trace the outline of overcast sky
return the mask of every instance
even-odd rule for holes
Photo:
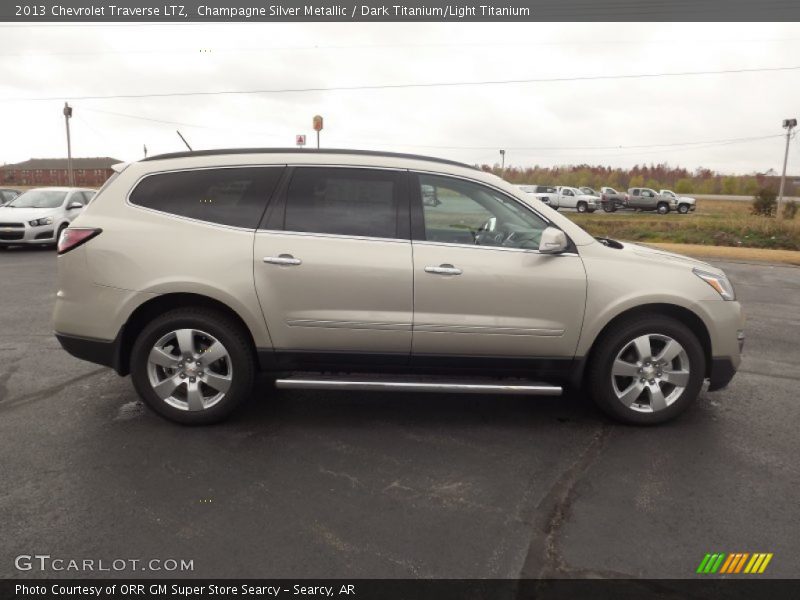
[[[306,134],[313,144],[312,115],[325,116],[322,146],[387,150],[435,155],[473,163],[499,163],[499,148],[507,148],[507,164],[519,166],[590,163],[624,167],[651,161],[737,173],[781,169],[785,142],[779,136],[741,143],[678,145],[782,134],[781,119],[800,116],[800,70],[772,72],[609,80],[268,94],[81,100],[83,96],[505,80],[800,66],[800,32],[795,24],[248,24],[160,24],[57,26],[4,25],[0,27],[0,163],[66,155],[62,106],[66,99],[75,107],[72,125],[73,156],[111,156],[124,160],[141,159],[145,143],[150,155],[184,149],[174,130],[180,129],[195,149],[250,146],[294,146],[295,134]],[[792,142],[789,172],[800,172],[800,142]],[[46,97],[60,100],[17,100]]]

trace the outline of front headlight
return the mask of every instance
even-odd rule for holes
[[[692,272],[707,283],[719,293],[723,300],[731,301],[735,300],[735,292],[733,286],[725,275],[718,275],[695,268]]]
[[[35,220],[29,221],[29,224],[34,227],[52,224],[54,218],[50,217],[45,217]]]

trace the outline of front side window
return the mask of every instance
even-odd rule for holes
[[[283,171],[283,167],[237,167],[233,168],[205,169],[154,174],[143,179],[130,194],[130,203],[184,217],[225,225],[255,229],[270,197]]]
[[[423,210],[426,240],[436,242],[466,244],[480,246],[538,249],[541,235],[547,225],[545,221],[510,198],[483,185],[462,180],[430,175],[419,175],[420,186],[434,189],[436,202],[426,201],[423,194]]]
[[[287,192],[284,229],[288,231],[367,237],[398,238],[398,217],[401,179],[398,172],[365,169],[315,167],[296,168]],[[431,194],[432,190],[423,190],[423,194]]]

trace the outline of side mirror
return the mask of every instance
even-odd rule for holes
[[[568,246],[568,242],[566,234],[562,231],[554,227],[546,227],[541,235],[539,248],[539,252],[545,254],[557,254],[565,251]]]
[[[77,202],[72,202],[67,206],[67,210],[80,209],[84,207],[83,203]]]

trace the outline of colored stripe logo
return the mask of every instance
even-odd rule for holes
[[[695,573],[702,574],[763,574],[767,566],[773,557],[773,553],[710,553],[705,555]]]

